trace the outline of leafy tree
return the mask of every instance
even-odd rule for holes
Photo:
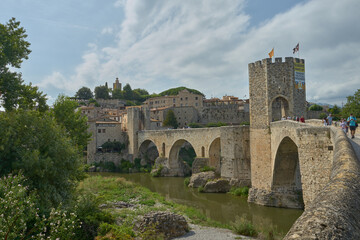
[[[205,96],[204,94],[197,90],[184,87],[177,87],[179,88],[175,88],[169,89],[160,93],[159,95],[161,96],[170,95],[176,95],[181,91],[185,89],[192,93],[197,94],[199,94]]]
[[[311,111],[322,111],[323,109],[323,107],[319,105],[315,104],[309,107],[310,112]]]
[[[86,87],[83,87],[81,88],[76,92],[75,97],[81,99],[85,99],[87,100],[93,98],[93,94],[91,90],[90,89]]]
[[[329,112],[333,114],[334,115],[339,114],[341,112],[341,108],[340,108],[335,104],[333,108],[329,109]]]
[[[133,92],[130,85],[128,84],[126,84],[123,89],[123,95],[124,99],[129,100],[133,100]]]
[[[41,113],[37,111],[28,111],[18,110],[16,111],[6,112],[0,113],[0,176],[15,172],[23,171],[24,176],[28,179],[27,184],[30,190],[37,190],[39,197],[39,201],[41,208],[45,211],[57,206],[61,203],[67,204],[73,197],[73,193],[79,180],[83,179],[84,175],[81,162],[82,157],[74,146],[72,141],[64,133],[63,129],[59,127],[49,113]]]
[[[83,150],[86,146],[91,136],[91,134],[87,132],[88,127],[87,122],[87,117],[82,115],[81,115],[80,111],[76,111],[78,104],[74,101],[71,100],[67,97],[63,95],[59,95],[57,99],[54,104],[52,111],[52,113],[57,123],[64,128],[69,137],[71,138],[75,146],[77,146],[79,150]]]
[[[34,109],[36,108],[40,111],[44,111],[48,109],[46,102],[46,95],[45,95],[37,89],[39,88],[24,84],[20,73],[12,72],[9,67],[19,68],[24,59],[28,59],[28,56],[32,50],[29,49],[30,43],[25,40],[26,36],[24,28],[20,27],[20,22],[17,22],[14,17],[5,24],[0,24],[0,98],[1,104],[7,112],[17,108],[28,109]]]
[[[341,115],[344,117],[348,117],[351,113],[358,118],[360,117],[360,89],[358,89],[353,96],[348,96],[347,98],[347,102],[342,109]]]
[[[120,90],[122,89],[114,89],[112,93],[112,98],[115,99],[124,99],[123,95],[123,91]]]
[[[97,86],[95,89],[95,98],[98,99],[108,99],[110,98],[109,93],[109,89],[105,86]]]
[[[169,110],[167,113],[165,120],[163,122],[163,126],[167,126],[172,127],[175,129],[178,127],[178,123],[174,113],[173,110]]]
[[[148,91],[147,90],[138,88],[139,89],[134,89],[133,92],[135,92],[139,94],[140,96],[144,96],[149,95]]]

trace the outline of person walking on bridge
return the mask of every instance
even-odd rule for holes
[[[352,113],[351,113],[347,120],[348,124],[350,128],[350,130],[352,137],[351,136],[352,140],[355,136],[355,133],[357,125],[356,120],[357,120],[355,116],[354,117]]]

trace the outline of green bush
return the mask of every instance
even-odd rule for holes
[[[215,168],[213,167],[207,166],[205,166],[201,168],[200,171],[201,172],[215,171]]]
[[[160,177],[161,173],[161,172],[164,167],[163,165],[160,165],[156,171],[152,173],[151,174],[152,177]]]
[[[248,194],[249,188],[247,187],[235,187],[231,188],[231,189],[229,193],[234,195],[237,196],[248,196]]]
[[[187,186],[188,186],[190,182],[190,178],[188,177],[184,179],[184,185]]]
[[[250,122],[246,121],[242,122],[241,121],[240,125],[250,125]]]
[[[202,127],[204,126],[199,123],[190,123],[188,126],[191,128],[204,128]]]
[[[308,108],[310,109],[308,110],[313,111],[322,111],[323,109],[323,107],[319,105],[315,104],[314,104]]]
[[[236,232],[238,234],[248,236],[256,237],[258,234],[258,232],[249,220],[244,219],[246,218],[242,218],[240,219],[236,219],[236,220],[232,225],[234,232]]]
[[[125,144],[118,141],[112,141],[114,142],[108,141],[101,145],[101,146],[103,150],[103,151],[108,152],[119,152],[119,153],[126,147]]]
[[[323,119],[327,117],[327,114],[325,113],[320,113],[319,115],[319,119]]]
[[[123,173],[129,173],[129,169],[135,167],[133,166],[135,165],[130,162],[123,159],[122,160],[120,166],[120,171]]]
[[[82,193],[79,198],[77,204],[76,211],[77,217],[78,215],[78,220],[82,222],[81,228],[76,231],[76,239],[82,240],[93,239],[98,235],[98,229],[101,223],[105,222],[106,223],[114,223],[115,219],[110,213],[100,210],[99,206],[99,202],[95,195],[88,192],[86,193]]]
[[[216,127],[227,126],[227,124],[222,122],[219,122],[215,123],[210,123],[206,124],[206,127]]]
[[[198,192],[202,193],[203,191],[204,193],[204,188],[205,187],[201,186],[198,188]]]

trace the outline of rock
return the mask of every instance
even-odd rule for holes
[[[207,181],[215,178],[215,173],[213,171],[209,171],[207,172],[203,172],[195,174],[192,175],[190,179],[189,187],[197,188],[203,186],[207,183]]]
[[[95,166],[91,166],[88,168],[88,172],[96,172],[96,167]]]
[[[171,239],[177,237],[184,235],[184,234],[190,230],[188,224],[183,216],[179,215],[169,212],[150,212],[142,217],[135,225],[135,230],[136,230],[142,233],[152,234],[156,236],[163,235],[165,240]]]
[[[203,192],[210,193],[225,193],[229,191],[231,187],[229,183],[229,180],[225,179],[215,179],[215,180],[207,182],[204,187]]]
[[[251,180],[243,179],[231,178],[229,183],[231,187],[238,187],[236,188],[243,187],[249,187],[250,189],[251,185]]]

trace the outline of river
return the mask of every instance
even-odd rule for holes
[[[245,218],[251,221],[256,228],[265,231],[271,231],[279,233],[284,236],[288,230],[289,230],[298,217],[302,214],[302,210],[268,207],[248,203],[245,197],[234,196],[230,194],[212,193],[200,193],[195,189],[189,188],[184,185],[184,178],[174,177],[155,178],[145,173],[128,174],[110,173],[100,173],[104,176],[111,176],[122,177],[130,181],[141,185],[164,196],[167,200],[193,207],[201,211],[208,217],[225,224],[229,224],[239,218]]]

